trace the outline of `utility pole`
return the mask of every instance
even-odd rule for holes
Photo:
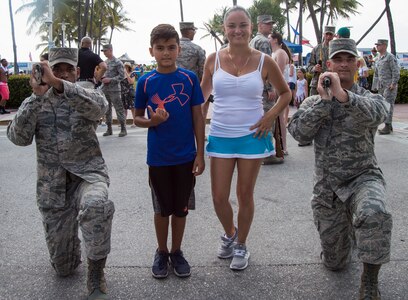
[[[66,25],[69,25],[69,23],[65,23],[65,21],[61,22],[63,23],[60,23],[62,30],[62,47],[65,47],[66,33],[65,35],[66,29]]]
[[[183,9],[182,0],[178,1],[180,2],[180,8],[181,18],[181,22],[184,22],[183,11]]]
[[[54,47],[52,31],[53,17],[53,5],[52,0],[49,0],[48,18],[45,22],[48,27],[49,32],[48,37],[48,51],[52,48]]]

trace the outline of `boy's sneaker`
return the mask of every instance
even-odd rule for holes
[[[162,278],[166,278],[168,275],[168,267],[169,253],[162,251],[160,251],[156,250],[154,261],[152,268],[152,276],[155,278],[161,279]]]
[[[183,253],[181,250],[177,250],[173,253],[170,253],[170,261],[173,267],[173,270],[177,277],[187,277],[191,275],[190,265],[189,264],[186,260],[183,255]]]
[[[221,238],[221,243],[218,249],[217,257],[222,259],[231,258],[234,254],[234,245],[235,247],[238,231],[236,227],[235,230],[235,234],[230,238],[228,238],[225,233]]]
[[[250,252],[249,252],[244,244],[236,244],[234,248],[234,255],[232,261],[230,265],[230,269],[235,270],[242,270],[246,269],[248,265],[248,261],[250,256]]]

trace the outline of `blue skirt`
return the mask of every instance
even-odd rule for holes
[[[211,157],[226,158],[237,158],[254,159],[263,158],[276,154],[271,140],[271,136],[270,132],[266,137],[259,138],[254,136],[254,132],[250,134],[245,136],[234,138],[217,137],[209,135],[208,142],[206,146],[206,151],[207,155]]]

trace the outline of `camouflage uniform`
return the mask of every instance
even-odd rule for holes
[[[288,126],[289,131],[294,138],[300,142],[310,142],[314,139],[315,155],[314,186],[312,200],[312,207],[314,215],[315,224],[320,235],[325,265],[331,269],[342,269],[348,261],[351,251],[352,241],[355,233],[356,245],[359,259],[364,263],[381,264],[388,262],[390,258],[390,246],[392,223],[391,214],[386,210],[385,193],[385,182],[382,172],[378,166],[374,151],[374,139],[377,128],[385,119],[389,110],[389,106],[382,96],[373,94],[354,83],[352,90],[348,91],[349,101],[345,103],[339,103],[335,98],[331,101],[321,100],[320,96],[312,96],[307,98],[293,116]]]
[[[387,52],[382,56],[378,57],[375,64],[375,69],[373,81],[373,90],[378,90],[379,93],[384,96],[385,100],[390,104],[390,110],[388,116],[384,122],[384,123],[388,124],[392,124],[392,119],[395,100],[397,95],[398,87],[397,85],[400,77],[400,68],[397,60],[393,54]],[[394,84],[396,87],[392,90],[389,89],[390,84]]]
[[[107,70],[104,77],[111,78],[111,83],[102,85],[102,90],[104,93],[109,104],[108,109],[106,113],[106,124],[112,124],[112,104],[116,111],[117,117],[120,124],[125,124],[126,118],[122,101],[121,96],[121,82],[125,77],[123,64],[120,60],[115,57],[111,58],[113,59],[108,59],[104,62],[107,64]]]
[[[321,66],[323,71],[321,72],[326,72],[327,70],[326,62],[329,58],[328,59],[329,53],[329,46],[323,43],[321,43],[312,49],[309,62],[307,69],[309,73],[313,74],[313,77],[310,84],[310,95],[316,95],[318,94],[316,89],[320,73],[314,72],[313,69],[316,64],[320,61],[322,62]]]
[[[42,96],[37,96],[33,94],[22,103],[14,119],[9,125],[7,131],[7,136],[14,144],[22,146],[30,145],[35,135],[37,151],[37,203],[41,213],[51,262],[57,273],[63,276],[68,275],[81,263],[80,242],[78,238],[78,222],[81,228],[86,250],[87,257],[93,260],[98,260],[106,257],[110,251],[110,241],[112,220],[114,212],[114,203],[108,199],[108,189],[109,179],[106,166],[99,145],[95,131],[100,117],[105,113],[108,103],[100,91],[92,89],[86,89],[74,83],[63,81],[65,94],[57,95],[52,87]]]
[[[180,40],[181,51],[176,61],[177,65],[182,68],[193,71],[201,81],[203,74],[204,65],[206,57],[205,50],[198,45],[194,43],[188,38],[182,37]]]

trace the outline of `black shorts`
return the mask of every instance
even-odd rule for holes
[[[183,217],[187,215],[189,209],[194,209],[194,195],[195,177],[192,172],[194,160],[188,163],[171,166],[161,166],[157,167],[153,166],[149,166],[149,184],[151,188],[153,205],[155,213],[161,214],[162,217],[166,217],[172,215],[179,217]]]
[[[295,90],[296,88],[296,84],[293,82],[288,82],[288,83],[290,90]]]

